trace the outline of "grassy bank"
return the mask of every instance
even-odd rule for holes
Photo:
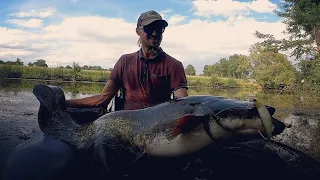
[[[70,81],[76,81],[99,82],[106,82],[110,74],[110,71],[82,70],[78,71],[73,69],[57,68],[48,68],[36,67],[24,66],[4,65],[0,65],[0,78],[13,78],[32,79],[47,80]],[[224,78],[218,77],[194,76],[187,76],[189,86],[202,87],[211,87],[234,88],[254,88],[256,89],[261,87],[258,84],[249,82],[245,80],[241,79]]]
[[[47,68],[27,66],[2,65],[0,65],[0,77],[5,78],[12,78],[33,79],[48,80],[71,81],[78,81],[101,82],[105,82],[109,76],[110,72],[110,71],[85,70],[77,71],[73,69],[57,68]]]

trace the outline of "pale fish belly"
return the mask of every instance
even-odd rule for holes
[[[209,145],[215,143],[208,135],[204,130],[201,125],[198,130],[187,134],[181,134],[172,140],[170,141],[165,137],[164,133],[160,133],[152,140],[146,143],[146,153],[153,156],[164,156],[168,157],[185,155],[196,152]],[[210,129],[211,133],[214,138],[221,139],[230,137],[230,132],[223,130],[220,126],[215,123],[212,123]]]

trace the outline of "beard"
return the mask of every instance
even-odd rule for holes
[[[140,38],[140,42],[142,46],[142,48],[143,48],[149,52],[151,54],[155,54],[159,52],[160,48],[160,46],[161,40],[156,40],[159,42],[154,43],[150,43],[149,39],[145,40],[147,41],[142,41]]]
[[[146,36],[148,37],[141,39],[140,37],[139,40],[140,42],[144,47],[152,49],[158,49],[161,43],[162,39],[162,35],[158,36],[154,36],[150,35],[151,36]]]
[[[156,47],[150,47],[152,48],[148,48],[148,52],[154,54],[158,53],[159,49],[159,47],[155,48]]]

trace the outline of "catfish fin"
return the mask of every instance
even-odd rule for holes
[[[39,101],[41,103],[39,104],[43,106],[49,111],[47,112],[52,112],[55,108],[54,99],[55,101],[55,96],[53,91],[49,86],[41,84],[36,84],[33,89],[33,93]]]
[[[178,136],[178,135],[190,132],[191,130],[195,129],[205,121],[203,120],[207,120],[209,118],[206,116],[197,116],[193,114],[185,114],[185,115],[179,118],[175,121],[174,122],[167,131],[165,135],[168,140],[170,141]]]

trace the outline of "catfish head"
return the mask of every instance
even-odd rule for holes
[[[260,105],[256,107],[256,102],[244,101],[214,96],[191,96],[177,99],[173,108],[181,108],[185,107],[185,114],[174,120],[166,128],[147,144],[147,150],[149,154],[160,156],[175,156],[195,152],[213,143],[229,142],[232,140],[240,141],[257,138],[273,136],[281,133],[285,128],[284,123],[272,117],[275,111],[273,107]],[[265,108],[266,111],[262,111],[261,108]],[[267,123],[263,121],[268,121]]]

